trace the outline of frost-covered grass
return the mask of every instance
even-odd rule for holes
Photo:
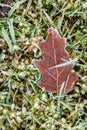
[[[87,4],[86,0],[19,0],[14,0],[11,5],[11,7],[6,17],[0,19],[0,130],[87,130]],[[41,59],[42,55],[38,47],[39,41],[43,41],[46,37],[48,28],[51,26],[57,28],[61,36],[67,38],[67,46],[66,48],[68,52],[74,56],[77,60],[73,69],[74,72],[78,74],[79,78],[73,87],[73,90],[69,93],[65,95],[62,95],[60,103],[61,105],[60,111],[60,115],[58,115],[57,104],[57,95],[49,93],[43,91],[37,86],[37,82],[40,76],[39,72],[35,68],[32,63],[33,58]],[[1,0],[0,7],[5,3]]]

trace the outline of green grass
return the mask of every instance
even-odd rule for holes
[[[87,130],[87,4],[86,0],[55,0],[24,0],[18,1],[20,0],[14,0],[9,11],[7,16],[3,18],[0,18],[0,130]],[[37,86],[37,82],[40,76],[39,72],[35,68],[32,63],[33,58],[41,59],[42,55],[41,51],[39,49],[38,45],[39,41],[43,41],[46,37],[48,28],[52,26],[57,28],[61,36],[67,38],[67,44],[66,48],[69,53],[74,55],[74,57],[78,59],[73,69],[79,76],[78,80],[73,87],[72,91],[62,97],[60,102],[61,106],[60,111],[60,115],[58,115],[57,104],[57,95],[53,94],[43,91]],[[1,0],[0,6],[3,6],[3,1]]]

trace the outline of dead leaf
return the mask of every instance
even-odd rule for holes
[[[73,57],[69,55],[69,54],[65,49],[66,42],[65,38],[61,38],[61,37],[58,32],[57,29],[51,28],[48,30],[48,35],[46,41],[43,42],[39,44],[39,46],[42,52],[42,56],[43,56],[42,60],[34,60],[34,64],[37,68],[41,74],[42,77],[41,78],[38,82],[38,85],[42,88],[43,88],[48,91],[51,92],[60,94],[62,92],[60,91],[68,93],[68,92],[73,89],[72,88],[74,83],[78,78],[79,77],[75,74],[74,74],[71,72],[73,65],[72,63],[65,66],[61,66],[57,68],[53,67],[54,66],[62,64],[64,64],[67,59],[68,62],[69,60],[69,59]],[[49,69],[50,68],[52,69]]]
[[[4,6],[3,8],[2,6],[2,14],[1,12],[0,17],[5,17],[8,11],[9,7]],[[6,0],[5,3],[6,5],[10,5],[13,0]]]

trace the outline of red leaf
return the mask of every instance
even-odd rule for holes
[[[69,60],[71,57],[67,51],[66,52],[65,47],[66,41],[65,43],[65,38],[61,38],[61,37],[56,29],[52,28],[50,28],[48,32],[48,35],[46,41],[43,41],[45,42],[39,44],[39,46],[41,50],[43,55],[43,59],[41,60],[36,60],[35,59],[34,64],[38,69],[42,76],[40,80],[38,81],[38,85],[43,88],[44,88],[48,91],[50,92],[57,93],[59,94],[61,89],[62,89],[61,87],[63,86],[63,91],[61,92],[65,92],[68,93],[72,88],[74,83],[78,78],[79,77],[75,74],[71,73],[71,70],[73,66],[73,64],[67,64],[66,66],[62,66],[57,68],[51,68],[54,66],[65,63],[64,59],[65,60]]]

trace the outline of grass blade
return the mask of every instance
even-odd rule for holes
[[[45,10],[44,13],[46,17],[52,26],[55,27],[55,26],[51,18],[46,12]]]
[[[70,59],[70,60],[64,63],[50,67],[49,69],[57,68],[66,66],[72,64],[74,64],[77,60],[77,58],[73,58],[75,59]]]
[[[13,12],[17,9],[18,9],[20,5],[27,1],[28,0],[23,0],[19,1],[16,3],[14,5],[11,9],[8,14],[9,17],[12,16]]]
[[[7,33],[7,32],[3,26],[2,29],[2,34],[4,39],[7,43],[10,50],[11,53],[13,50],[12,42],[11,41]]]
[[[3,7],[10,7],[11,9],[11,6],[9,5],[0,3],[0,6]]]
[[[16,41],[15,36],[13,25],[13,19],[14,18],[10,19],[7,21],[9,26],[10,36],[11,34],[12,41],[15,45]]]

